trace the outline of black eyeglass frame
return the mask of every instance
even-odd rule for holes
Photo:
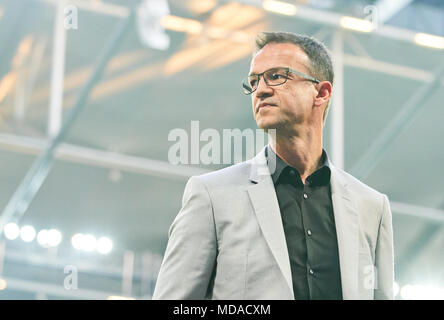
[[[317,84],[321,82],[321,81],[311,76],[305,74],[296,70],[292,69],[288,67],[276,67],[267,70],[259,74],[252,74],[247,77],[243,79],[242,85],[244,89],[243,93],[247,95],[251,94],[256,91],[259,84],[260,78],[262,76],[267,86],[278,86],[283,84],[287,82],[288,78],[288,74],[291,73],[295,74],[305,79],[306,80],[313,82]],[[269,84],[264,76],[264,74],[275,69],[284,69],[286,70],[286,74],[285,78],[283,82],[278,84]],[[257,76],[257,84],[258,84],[254,90],[250,90],[252,89],[248,87],[246,87],[247,79],[252,76]]]

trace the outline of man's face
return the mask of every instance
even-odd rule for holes
[[[290,131],[294,131],[298,126],[305,125],[310,125],[314,119],[313,105],[317,92],[316,88],[314,83],[305,80],[295,74],[289,73],[289,78],[284,84],[277,86],[267,86],[262,76],[256,91],[251,94],[254,117],[257,123],[258,127],[266,131],[269,129],[277,129],[277,134]],[[251,64],[250,73],[258,74],[275,67],[288,67],[308,75],[310,74],[308,67],[310,63],[308,56],[296,45],[289,43],[269,43],[258,52],[253,59]]]

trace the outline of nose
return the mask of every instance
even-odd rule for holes
[[[260,98],[261,97],[265,97],[269,96],[273,94],[273,88],[267,85],[264,78],[264,76],[263,74],[260,78],[259,76],[258,84],[256,92],[256,96]]]

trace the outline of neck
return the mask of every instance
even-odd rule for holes
[[[278,131],[275,137],[271,137],[270,144],[273,150],[285,163],[297,169],[301,177],[301,179],[304,184],[307,177],[318,169],[322,164],[322,132],[318,133],[315,131],[309,130],[305,132],[292,135],[279,136]]]

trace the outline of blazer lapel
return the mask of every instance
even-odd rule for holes
[[[340,266],[343,297],[344,300],[359,299],[358,286],[358,272],[359,228],[358,215],[346,184],[343,178],[343,174],[336,168],[335,168],[330,161],[329,165],[331,169],[331,189],[333,209],[335,221],[338,245]]]
[[[289,287],[291,294],[294,299],[291,271],[287,246],[278,202],[273,183],[267,164],[264,149],[252,160],[250,176],[250,180],[256,183],[247,189],[259,224],[266,241]]]

